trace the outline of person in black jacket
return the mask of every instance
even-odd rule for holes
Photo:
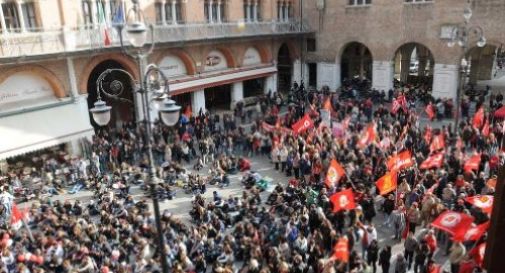
[[[367,250],[367,264],[373,268],[373,273],[376,273],[377,267],[378,254],[379,250],[378,248],[378,244],[377,240],[372,240],[372,241],[368,247]]]
[[[390,194],[383,204],[383,208],[385,215],[385,220],[384,225],[387,225],[389,228],[391,225],[390,221],[391,219],[391,215],[395,207],[395,202],[394,198],[395,198],[393,194]]]
[[[379,266],[380,264],[382,268],[382,272],[387,273],[389,273],[390,264],[391,256],[391,247],[389,246],[385,246],[381,251],[379,255]]]

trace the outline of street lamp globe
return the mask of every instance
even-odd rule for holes
[[[138,48],[142,47],[145,45],[147,38],[147,29],[145,23],[137,20],[127,25],[126,29],[127,35],[127,37],[131,45]]]
[[[173,126],[178,122],[180,114],[180,111],[181,107],[177,105],[176,106],[176,102],[168,98],[163,101],[163,105],[159,108],[160,115],[162,120],[165,125],[169,126]]]
[[[159,93],[159,91],[155,91],[153,97],[152,101],[153,103],[153,107],[158,111],[163,107],[165,99],[167,99],[166,93],[165,95],[164,92]]]
[[[105,102],[100,99],[98,99],[94,104],[94,108],[93,108],[89,110],[92,114],[93,120],[100,126],[104,126],[108,124],[110,120],[111,116],[111,106],[107,106]]]

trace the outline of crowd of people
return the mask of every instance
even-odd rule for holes
[[[173,129],[155,123],[152,140],[146,139],[142,128],[130,123],[117,130],[99,130],[93,140],[89,159],[68,156],[42,160],[38,166],[28,171],[9,172],[1,180],[2,215],[0,273],[82,272],[149,273],[161,272],[161,259],[166,259],[171,272],[315,273],[360,272],[430,273],[438,272],[440,257],[449,261],[451,273],[483,272],[474,247],[486,240],[486,234],[472,241],[456,241],[449,233],[433,227],[432,222],[446,211],[462,212],[473,216],[473,223],[478,226],[489,221],[488,213],[466,201],[468,197],[493,194],[496,169],[503,156],[500,150],[503,134],[502,123],[492,119],[493,112],[502,103],[493,97],[488,110],[476,125],[475,117],[466,116],[456,129],[446,125],[434,130],[417,108],[404,105],[393,114],[387,104],[374,104],[370,98],[350,97],[345,99],[332,92],[307,92],[302,85],[295,87],[290,106],[282,106],[282,96],[270,93],[257,103],[262,112],[250,125],[240,124],[242,110],[223,118],[200,110]],[[193,194],[191,222],[185,222],[165,210],[161,217],[166,257],[157,249],[155,220],[148,204],[149,197],[134,199],[130,187],[145,184],[149,163],[146,151],[148,141],[152,141],[157,174],[160,179],[159,198],[173,198],[177,181],[195,179],[188,193]],[[269,159],[277,171],[286,175],[285,181],[273,181],[273,191],[265,198],[259,186],[247,187],[240,196],[222,197],[219,187],[214,190],[212,201],[203,197],[212,178],[197,173],[205,167],[216,173],[220,184],[226,185],[228,174],[250,169],[249,158]],[[394,173],[397,188],[382,195],[376,181],[390,173],[389,160],[407,150],[415,163]],[[17,188],[35,187],[34,183],[40,184],[35,200],[26,209],[13,207]],[[65,188],[70,194],[86,188],[94,192],[91,201],[51,201],[51,195],[64,193]],[[333,195],[351,190],[356,207],[337,210]],[[427,168],[420,167],[425,160],[438,153],[443,153],[441,164]],[[392,231],[394,239],[379,243],[378,227],[385,227]],[[343,170],[337,179],[329,178],[333,162],[339,162]],[[12,214],[26,214],[24,228],[13,225]],[[309,117],[311,125],[295,133],[297,121]],[[467,169],[464,163],[473,155],[479,155],[477,166]],[[342,257],[336,245],[344,240],[347,254]],[[400,88],[394,91],[393,99],[409,95]],[[475,109],[484,108],[481,100]],[[400,243],[402,251],[393,251]],[[435,138],[444,142],[434,145]],[[193,164],[193,170],[183,166]]]

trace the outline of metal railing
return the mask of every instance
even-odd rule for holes
[[[0,37],[0,58],[8,58],[25,57],[50,54],[79,52],[80,51],[98,51],[107,48],[114,48],[120,46],[119,34],[116,29],[97,26],[82,26],[75,29],[41,29],[19,32],[2,33]],[[197,41],[217,39],[263,36],[298,34],[312,32],[306,22],[295,21],[281,22],[273,21],[271,22],[252,22],[200,23],[189,23],[173,25],[156,25],[154,29],[156,43],[165,43]],[[106,31],[109,38],[110,45],[105,43]]]

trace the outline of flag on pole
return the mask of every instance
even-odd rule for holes
[[[415,163],[409,150],[406,150],[392,157],[387,161],[387,165],[388,169],[389,170],[393,172],[397,172],[403,169],[408,168],[414,165]]]
[[[339,238],[335,246],[334,247],[334,253],[332,257],[337,260],[340,260],[346,263],[349,261],[349,251],[348,240],[346,236],[344,236]]]
[[[482,129],[482,135],[486,137],[488,137],[490,134],[490,127],[489,122],[486,118],[486,120]]]
[[[12,204],[11,221],[11,226],[16,230],[18,230],[22,226],[24,218],[26,217],[27,212],[25,211],[20,211],[15,203]]]
[[[97,10],[98,16],[99,26],[101,30],[104,34],[104,46],[110,46],[111,44],[110,36],[106,22],[105,15],[103,8],[103,6],[101,2],[97,2],[98,6]]]
[[[473,127],[479,129],[480,129],[483,124],[484,120],[484,108],[482,107],[481,106],[475,114],[474,113],[473,122]]]
[[[430,156],[424,161],[421,164],[419,168],[420,169],[427,169],[438,168],[442,167],[444,158],[444,154],[445,153],[441,152],[440,153]]]
[[[314,126],[314,124],[312,120],[307,113],[306,115],[299,120],[294,124],[292,126],[294,133],[299,134]]]
[[[479,168],[480,163],[481,159],[481,155],[480,154],[476,154],[467,159],[464,165],[464,171],[468,173],[469,173],[472,171],[477,171]]]
[[[473,217],[467,214],[453,211],[446,211],[437,217],[431,224],[435,228],[445,231],[453,236],[459,233],[466,233],[470,229],[474,219]]]
[[[356,208],[356,205],[354,199],[354,195],[352,191],[352,189],[348,189],[341,191],[334,194],[330,197],[330,200],[333,205],[333,212],[337,212],[343,210],[350,210]]]
[[[362,135],[364,135],[358,141],[357,146],[361,148],[365,148],[366,147],[375,141],[376,135],[375,126],[372,122],[372,124],[369,124],[366,129]]]
[[[489,214],[492,210],[494,201],[494,196],[492,195],[478,195],[474,196],[465,198],[465,201],[473,205],[474,206],[479,208],[484,212]]]
[[[334,159],[331,162],[327,172],[325,183],[328,187],[335,187],[340,180],[345,174],[345,171],[343,167]]]
[[[387,173],[376,181],[376,186],[379,190],[380,195],[384,195],[389,193],[395,190],[397,186],[397,174],[395,173],[387,172]]]

